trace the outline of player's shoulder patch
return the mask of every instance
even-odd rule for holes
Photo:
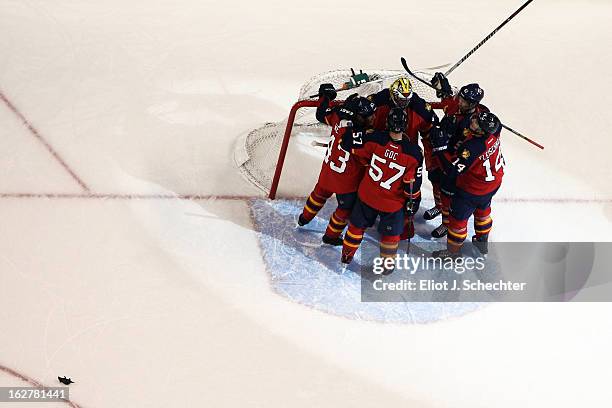
[[[432,110],[432,106],[428,103],[425,104],[425,108],[427,111],[431,111]]]
[[[461,151],[461,156],[462,158],[467,160],[471,155],[470,151],[467,149],[463,149],[462,153]]]

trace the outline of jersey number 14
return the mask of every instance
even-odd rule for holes
[[[492,171],[491,164],[491,157],[482,163],[486,171],[486,176],[485,181],[490,182],[494,181],[496,178]],[[495,173],[499,172],[505,165],[505,161],[501,152],[502,151],[498,149],[494,167]]]

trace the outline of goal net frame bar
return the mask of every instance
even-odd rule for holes
[[[315,108],[319,106],[319,100],[302,100],[295,103],[292,107],[289,114],[282,141],[270,191],[268,198],[272,200],[275,199],[285,159],[291,136],[296,115],[299,109],[304,108]],[[335,100],[330,102],[330,107],[337,106],[343,103],[343,100]]]

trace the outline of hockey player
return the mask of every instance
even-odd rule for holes
[[[433,76],[432,85],[438,89],[437,95],[442,98],[440,102],[430,104],[435,109],[441,109],[446,113],[440,123],[441,129],[450,135],[449,147],[445,154],[451,163],[456,157],[457,151],[465,140],[466,132],[470,125],[469,119],[474,113],[489,112],[488,108],[480,103],[484,96],[484,90],[476,83],[463,86],[455,96],[452,95],[452,89],[447,79],[443,74],[438,72]],[[451,191],[442,187],[445,176],[437,158],[433,154],[430,141],[424,138],[423,143],[428,178],[432,184],[435,206],[425,211],[423,216],[425,220],[432,220],[442,213],[442,224],[432,231],[432,237],[440,238],[446,235],[448,226],[448,220]]]
[[[387,118],[391,109],[395,107],[404,108],[407,118],[404,133],[412,143],[418,144],[419,136],[422,138],[424,145],[428,135],[433,126],[438,123],[438,118],[432,109],[431,105],[413,91],[412,84],[408,78],[404,77],[400,77],[393,82],[389,87],[375,94],[367,97],[377,105],[374,123],[374,129],[379,130],[387,130]],[[413,217],[406,215],[404,223],[404,229],[401,235],[401,240],[408,239],[414,235],[414,230]]]
[[[374,129],[379,130],[387,130],[387,120],[390,110],[395,107],[404,108],[407,117],[406,126],[404,133],[412,143],[418,143],[418,136],[426,137],[433,125],[439,120],[428,103],[412,90],[412,85],[409,79],[404,77],[400,77],[393,82],[389,87],[367,97],[376,104],[376,110],[374,122]]]
[[[404,226],[405,211],[414,215],[419,207],[423,157],[420,147],[402,134],[406,126],[407,117],[404,108],[395,107],[388,113],[388,131],[375,131],[360,135],[354,134],[352,139],[343,139],[343,147],[348,150],[363,164],[368,166],[368,171],[359,185],[358,198],[350,218],[350,224],[344,239],[341,262],[346,264],[350,263],[363,238],[364,231],[373,225],[379,216],[378,229],[381,235],[380,242],[380,257],[394,257],[397,252],[400,236]]]
[[[474,215],[474,224],[475,234],[471,239],[484,255],[488,252],[488,235],[492,228],[491,207],[491,201],[501,185],[504,172],[505,161],[500,149],[500,137],[501,123],[497,116],[490,112],[481,112],[470,117],[470,123],[466,140],[459,149],[458,157],[451,163],[443,153],[449,147],[450,135],[440,129],[433,130],[430,137],[432,144],[437,151],[437,155],[449,179],[449,184],[454,186],[450,207],[449,223],[447,241],[447,249],[443,251],[436,251],[433,256],[450,257],[457,256],[467,235],[467,223],[470,216]]]
[[[440,126],[445,129],[448,134],[456,134],[458,129],[462,128],[462,121],[467,120],[469,123],[469,118],[472,114],[490,110],[480,103],[484,97],[484,90],[476,83],[464,85],[455,96],[453,96],[451,87],[446,77],[438,71],[431,80],[432,85],[437,89],[437,95],[441,98],[441,102],[432,103],[431,106],[435,109],[439,109],[443,110],[445,115],[441,122]]]
[[[365,98],[351,95],[342,106],[329,109],[330,103],[337,95],[332,84],[321,84],[319,91],[319,105],[316,112],[316,117],[319,121],[332,127],[331,137],[317,183],[309,196],[301,214],[298,219],[298,225],[303,226],[309,223],[317,214],[332,195],[336,194],[338,205],[331,217],[322,240],[326,244],[338,246],[342,244],[341,234],[346,225],[357,196],[357,190],[365,170],[352,156],[349,151],[343,149],[340,145],[342,139],[348,132],[349,138],[352,133],[359,134],[372,125],[375,105]]]

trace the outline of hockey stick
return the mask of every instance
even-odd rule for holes
[[[412,211],[413,201],[412,195],[413,193],[413,188],[414,180],[411,180],[409,185],[410,195],[409,204]],[[409,232],[408,237],[408,243],[406,249],[406,254],[409,254],[410,252],[411,240],[411,236]],[[413,215],[409,217],[409,225],[408,227],[410,231],[410,224],[413,223],[414,213]],[[414,226],[413,224],[413,228],[414,230]]]
[[[463,57],[449,69],[446,71],[444,75],[447,76],[466,60],[478,49],[491,38],[504,26],[510,21],[532,2],[534,0],[528,0],[518,9],[496,28],[487,36],[473,48]]]
[[[433,89],[437,91],[438,89],[433,86],[433,85],[419,77],[411,71],[407,64],[406,58],[402,57],[401,58],[401,62],[404,68],[407,72],[410,75],[420,82]]]
[[[401,62],[405,70],[413,77],[424,84],[435,90],[438,90],[434,86],[421,78],[417,76],[410,70],[404,57],[401,57]],[[516,131],[502,123],[503,128],[520,137],[530,143],[541,149],[544,149],[544,146],[525,136]]]
[[[534,145],[543,150],[544,148],[544,146],[529,138],[516,131],[509,127],[503,124],[502,123],[502,127],[505,129],[518,136],[530,143]]]

